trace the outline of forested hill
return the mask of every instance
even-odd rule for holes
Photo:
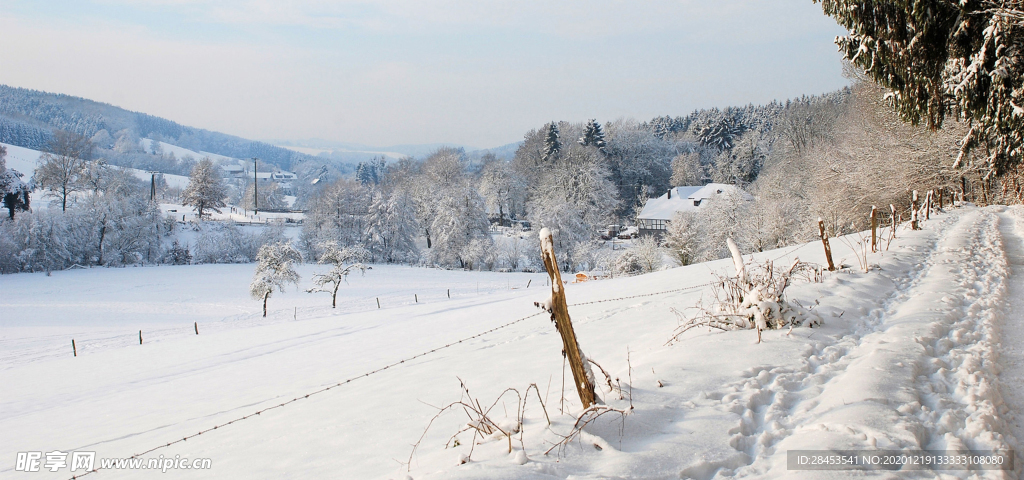
[[[256,157],[285,169],[293,168],[296,164],[314,157],[265,143],[198,128],[185,126],[169,120],[78,97],[0,85],[0,142],[41,150],[50,142],[54,129],[66,130],[92,138],[98,147],[114,150],[120,141],[123,147],[142,138],[151,138],[199,152],[208,152],[236,158]]]

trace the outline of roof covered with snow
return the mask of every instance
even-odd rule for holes
[[[676,212],[685,211],[697,211],[708,203],[704,200],[725,196],[730,192],[738,194],[745,200],[752,200],[753,197],[736,186],[717,183],[713,183],[702,186],[681,186],[670,189],[668,193],[660,197],[649,199],[637,219],[654,220],[670,220]]]

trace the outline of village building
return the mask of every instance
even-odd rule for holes
[[[671,188],[666,194],[656,198],[652,198],[647,201],[637,218],[637,225],[639,229],[639,235],[654,235],[661,236],[666,232],[668,224],[677,212],[695,212],[705,207],[713,199],[752,201],[753,197],[738,187],[732,185],[716,183],[712,183],[702,186],[681,186]]]

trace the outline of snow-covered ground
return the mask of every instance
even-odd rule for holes
[[[273,212],[259,211],[255,213],[253,211],[229,205],[220,209],[221,213],[209,212],[209,219],[217,221],[225,221],[230,220],[242,224],[264,224],[276,222],[298,221],[305,218],[305,214],[299,212],[295,213],[289,212]],[[179,221],[198,221],[198,213],[194,207],[170,203],[160,203],[160,208],[165,215],[169,215],[182,219]]]
[[[197,161],[206,158],[216,161],[221,161],[234,163],[239,160],[231,157],[203,151],[195,151],[182,147],[164,142],[161,141],[157,142],[160,146],[161,150],[164,154],[173,153],[176,158],[180,159],[187,156],[190,156]],[[147,152],[152,152],[152,143],[155,141],[149,138],[140,140],[140,147]]]
[[[103,268],[0,277],[0,478],[70,478],[70,471],[27,473],[13,471],[17,451],[96,451],[99,458],[128,457],[243,417],[247,418],[143,455],[212,459],[212,470],[168,470],[167,478],[773,478],[936,478],[934,472],[787,471],[786,452],[793,449],[1015,449],[1017,470],[972,472],[985,478],[1019,478],[1024,414],[1024,208],[967,206],[934,217],[919,231],[902,231],[887,251],[869,255],[870,273],[850,269],[826,275],[822,283],[797,283],[787,293],[825,318],[823,327],[767,332],[759,345],[754,331],[712,332],[691,330],[681,341],[665,346],[678,321],[669,308],[686,309],[706,297],[713,272],[732,273],[728,259],[643,275],[567,285],[566,293],[580,346],[627,392],[621,399],[598,373],[599,394],[608,405],[633,412],[603,416],[566,447],[543,454],[570,429],[581,407],[560,355],[561,341],[551,322],[532,305],[549,297],[544,274],[462,272],[380,265],[340,287],[338,309],[330,309],[330,295],[292,290],[270,298],[268,319],[247,292],[253,265]],[[445,443],[467,423],[461,409],[433,420],[409,467],[403,464],[439,407],[460,399],[462,381],[486,409],[507,388],[535,385],[552,419],[549,426],[533,392],[529,394],[522,437],[494,439],[476,445],[468,464],[472,434],[458,434],[459,446],[445,449]],[[794,257],[823,263],[820,242],[756,255],[785,265]],[[498,421],[517,417],[517,397],[507,393],[490,412]],[[136,478],[138,471],[100,470],[90,478]],[[302,265],[302,289],[309,288],[317,265]],[[856,266],[852,252],[834,240],[835,255]],[[967,478],[968,471],[943,471],[944,478]],[[80,356],[70,355],[73,337]]]
[[[5,147],[7,152],[5,159],[7,168],[11,168],[16,170],[25,175],[26,180],[32,176],[33,172],[37,166],[37,161],[42,152],[39,151],[3,143],[0,143],[0,146]]]
[[[25,181],[32,177],[34,171],[38,166],[38,160],[42,152],[35,150],[8,144],[0,143],[3,146],[7,149],[6,162],[8,168],[12,168],[25,175]],[[168,174],[163,174],[168,186],[183,189],[187,186],[189,179],[187,176]],[[131,168],[134,175],[141,180],[149,182],[151,178],[151,174],[147,171]]]

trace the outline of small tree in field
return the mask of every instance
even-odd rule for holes
[[[186,206],[192,206],[196,208],[200,220],[204,215],[204,210],[210,210],[220,213],[219,209],[226,206],[225,199],[227,192],[221,180],[220,171],[209,158],[204,158],[191,171],[189,184],[181,194],[182,204]]]
[[[275,287],[282,292],[286,283],[293,283],[297,285],[300,277],[293,267],[293,263],[302,263],[301,255],[291,244],[280,242],[262,246],[259,251],[257,257],[258,264],[250,288],[250,294],[255,299],[263,301],[263,317],[267,316],[267,301],[274,291]]]
[[[332,294],[332,308],[336,308],[336,295],[342,282],[347,282],[347,276],[353,269],[357,269],[365,273],[368,267],[361,262],[365,261],[370,255],[368,251],[359,246],[339,248],[336,242],[331,241],[320,244],[319,249],[323,251],[318,263],[323,264],[331,264],[332,268],[329,272],[321,274],[314,274],[313,278],[314,284],[318,287],[307,290],[308,293],[326,292]]]

